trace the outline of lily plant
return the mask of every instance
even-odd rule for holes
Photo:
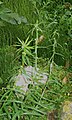
[[[21,63],[22,61],[22,66],[29,65],[30,63],[30,59],[28,58],[33,57],[33,55],[31,51],[31,50],[35,48],[32,46],[30,46],[30,43],[34,40],[29,40],[29,35],[25,41],[24,40],[20,40],[17,36],[18,41],[19,41],[17,45],[15,45],[19,47],[19,49],[17,51],[17,55],[21,55],[22,60]]]

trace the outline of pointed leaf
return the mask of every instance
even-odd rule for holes
[[[18,41],[22,44],[22,42],[17,36]]]
[[[25,41],[25,43],[26,45],[29,39],[29,35]]]
[[[30,40],[26,45],[28,46],[33,40]]]
[[[0,17],[1,19],[9,23],[13,24],[17,24],[15,20],[10,18],[11,17],[7,14],[1,14]]]
[[[26,55],[26,59],[29,66],[30,64],[30,62],[28,57]]]
[[[5,13],[3,14],[7,13],[11,13],[12,11],[11,10],[7,8],[5,8],[1,9],[1,11],[2,14]]]

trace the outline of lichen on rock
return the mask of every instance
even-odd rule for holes
[[[65,101],[64,104],[62,113],[61,118],[61,120],[72,120],[72,102],[70,101]]]

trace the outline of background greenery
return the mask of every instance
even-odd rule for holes
[[[69,83],[65,85],[62,83],[62,79],[68,74],[72,71],[71,65],[72,65],[72,34],[72,1],[70,0],[1,0],[0,5],[0,90],[1,88],[0,96],[1,100],[0,101],[0,108],[1,106],[0,115],[0,119],[9,120],[23,119],[23,115],[24,116],[26,120],[41,119],[46,120],[47,118],[48,112],[53,110],[60,110],[62,103],[65,99],[71,99],[72,95],[71,90],[72,85],[71,78],[72,77],[68,78]],[[58,65],[58,67],[56,66],[53,71],[49,78],[51,81],[45,85],[30,86],[30,91],[26,94],[24,99],[22,99],[15,94],[18,92],[18,94],[23,94],[20,90],[16,91],[17,88],[14,87],[10,88],[10,78],[18,74],[18,71],[23,62],[25,63],[23,58],[22,60],[22,54],[24,51],[27,56],[23,56],[24,57],[30,57],[28,56],[33,55],[29,60],[28,59],[26,60],[30,61],[30,65],[34,65],[34,61],[35,63],[35,67],[38,67],[37,66],[41,69],[45,68],[45,69],[49,74],[49,63],[54,62]],[[31,51],[28,47],[25,52],[24,50],[24,42],[22,46],[18,46],[18,38],[23,42],[23,40],[25,41],[29,36],[30,46],[34,47]],[[11,13],[11,15],[8,19],[7,13]],[[38,37],[40,41],[36,44],[35,40],[37,39],[38,41]],[[2,11],[4,12],[4,16],[6,16],[2,18]],[[57,120],[59,119],[58,111],[57,112]],[[24,16],[24,22],[22,17],[20,16]],[[15,13],[16,14],[12,17],[13,13]],[[20,53],[17,51],[21,49]],[[41,36],[43,36],[43,39],[41,39]],[[27,42],[26,45],[28,44]],[[64,67],[59,67],[62,66]],[[3,88],[6,87],[5,89]]]

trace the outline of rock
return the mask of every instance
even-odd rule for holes
[[[15,84],[15,85],[21,87],[21,88],[25,93],[28,89],[28,85],[30,84],[34,84],[33,77],[36,77],[37,81],[43,84],[45,84],[47,80],[47,73],[39,73],[39,68],[37,68],[37,72],[34,67],[30,66],[29,66],[25,67],[24,71],[25,69],[25,74],[20,74],[14,78],[16,79]]]
[[[24,74],[23,74],[16,76],[16,78],[15,85],[18,86],[25,92],[28,90],[28,86],[31,82],[26,78]]]
[[[72,102],[70,101],[65,101],[64,104],[62,113],[61,118],[61,120],[72,120]]]

